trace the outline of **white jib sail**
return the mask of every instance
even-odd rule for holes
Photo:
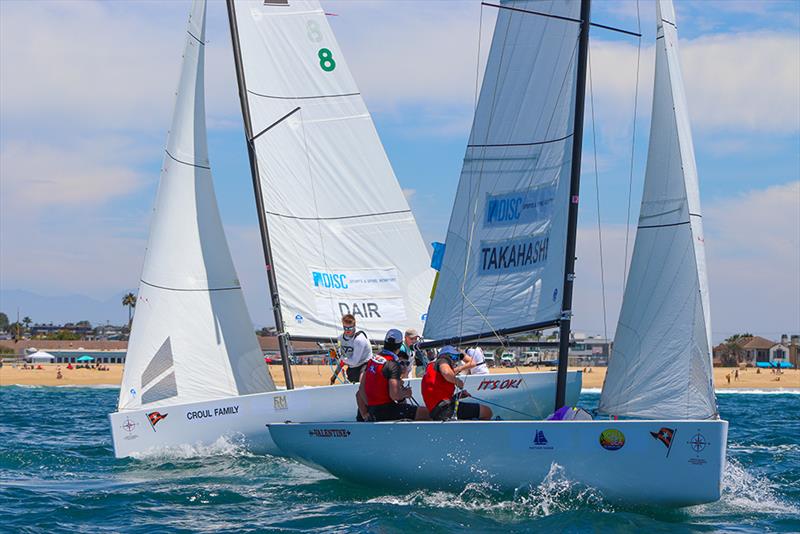
[[[717,413],[713,384],[709,300],[697,172],[687,107],[679,61],[674,10],[671,0],[657,0],[657,17],[656,66],[651,131],[642,203],[634,249],[608,372],[601,396],[600,409],[604,413],[623,416],[649,418],[711,418]]]
[[[381,339],[389,328],[421,327],[433,278],[430,258],[403,193],[395,177],[368,112],[319,3],[305,0],[235,1],[235,12],[259,173],[285,329],[293,336],[336,336],[344,313],[354,313],[359,327],[374,339]]]
[[[205,0],[195,0],[190,16],[182,68],[153,217],[120,393],[119,410],[129,410],[275,390],[274,385],[266,370],[226,241],[215,197],[207,150],[204,96],[204,74]]]
[[[549,2],[535,1],[503,1],[498,16],[476,112],[448,230],[442,269],[425,327],[425,338],[440,339],[483,333],[558,320],[561,314],[577,67],[580,6],[579,0]],[[566,20],[519,11],[534,11],[572,19]]]

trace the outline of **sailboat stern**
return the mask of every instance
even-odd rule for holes
[[[725,461],[728,422],[724,421],[693,420],[629,421],[600,420],[596,421],[488,421],[357,423],[280,423],[268,425],[273,441],[288,456],[347,481],[390,490],[430,489],[460,492],[469,484],[486,484],[502,493],[525,492],[560,477],[572,487],[590,488],[609,502],[642,505],[681,507],[713,502],[720,498]],[[413,457],[388,454],[399,443],[404,450],[415,450]]]

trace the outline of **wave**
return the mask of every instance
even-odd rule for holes
[[[417,490],[401,496],[390,495],[373,498],[365,502],[372,504],[386,504],[396,506],[413,506],[448,509],[459,509],[464,511],[513,516],[516,520],[522,517],[532,518],[549,516],[566,512],[588,509],[599,512],[614,512],[613,507],[604,499],[598,490],[577,483],[566,476],[563,467],[554,463],[542,482],[525,490],[517,490],[512,499],[508,499],[508,494],[502,493],[489,482],[469,483],[458,494],[444,491]]]
[[[754,395],[800,395],[800,388],[782,388],[768,389],[746,388],[733,388],[731,389],[719,389],[715,390],[716,395],[727,394]]]
[[[252,457],[256,456],[247,447],[243,437],[222,436],[212,443],[207,445],[199,444],[184,444],[172,446],[156,446],[132,454],[131,457],[138,461],[149,463],[161,463],[179,460],[187,460],[219,456],[234,457]]]
[[[775,483],[764,477],[751,474],[740,463],[728,457],[723,475],[721,500],[717,503],[712,503],[695,507],[690,509],[702,515],[708,512],[718,516],[721,512],[732,515],[737,513],[754,514],[793,515],[800,514],[800,508],[781,499],[776,493],[777,487]]]

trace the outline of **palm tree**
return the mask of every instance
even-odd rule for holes
[[[742,362],[744,352],[741,345],[749,338],[753,336],[748,333],[743,333],[731,336],[724,341],[724,352],[722,356],[724,366],[725,365],[737,365]]]
[[[122,303],[123,306],[127,306],[129,315],[128,327],[130,328],[132,321],[132,312],[134,307],[135,309],[137,297],[131,291],[123,296]]]
[[[31,318],[27,316],[25,316],[22,321],[22,322],[25,326],[25,330],[29,330],[29,326],[32,322]]]

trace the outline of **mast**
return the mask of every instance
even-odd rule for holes
[[[262,192],[257,162],[243,67],[234,6],[233,0],[227,0],[227,5],[237,79],[252,178],[262,243],[275,324],[278,335],[279,346],[287,389],[294,389],[289,360],[289,348],[280,306],[277,281],[275,275],[266,217],[263,204]]]
[[[574,119],[572,157],[568,220],[562,304],[562,312],[559,329],[559,354],[555,406],[556,410],[564,406],[565,402],[569,344],[570,338],[576,244],[582,144],[584,115],[584,108],[589,38],[590,22],[590,0],[582,0],[580,19],[581,28],[579,39],[575,114]]]

